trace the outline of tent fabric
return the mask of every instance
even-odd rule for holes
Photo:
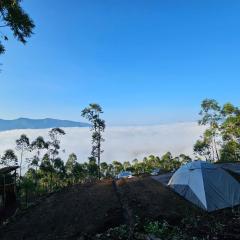
[[[221,209],[235,206],[240,204],[240,183],[236,180],[228,173],[224,170],[215,166],[215,165],[206,162],[200,161],[194,161],[187,164],[178,169],[169,181],[168,186],[189,201],[193,203],[199,207],[209,212]]]
[[[238,162],[234,163],[221,163],[215,164],[216,167],[226,169],[224,170],[229,170],[238,174],[240,174],[240,163]]]
[[[203,204],[196,195],[191,189],[189,186],[185,185],[184,186],[182,185],[175,185],[174,188],[174,190],[186,199],[190,201],[196,205],[203,209],[205,209],[205,206]]]

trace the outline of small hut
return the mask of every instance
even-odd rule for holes
[[[8,166],[10,167],[5,167],[0,169],[0,210],[5,208],[8,207],[15,206],[16,204],[16,170],[20,167],[18,166]]]

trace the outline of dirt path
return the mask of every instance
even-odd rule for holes
[[[116,192],[117,195],[120,203],[121,203],[122,212],[124,217],[125,223],[128,227],[128,233],[129,231],[128,238],[130,240],[131,240],[133,236],[135,224],[135,218],[132,210],[129,205],[128,200],[128,198],[126,197],[124,192],[122,188],[121,187],[121,183],[126,184],[126,182],[125,180],[121,180],[119,181],[113,181],[113,187]]]
[[[129,208],[133,211],[134,215],[140,217],[140,219],[153,219],[151,220],[159,219],[163,219],[167,220],[172,223],[178,222],[179,221],[186,216],[188,216],[189,212],[194,212],[199,213],[199,209],[187,202],[169,189],[163,186],[163,185],[149,177],[145,178],[136,178],[122,182],[118,185],[127,200]]]

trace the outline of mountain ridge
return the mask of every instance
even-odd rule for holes
[[[38,119],[34,119],[21,117],[21,118],[14,119],[12,120],[0,119],[0,131],[16,130],[21,129],[43,129],[59,127],[66,127],[64,128],[73,127],[88,127],[91,125],[87,123],[86,123],[68,120],[63,120],[51,118]]]

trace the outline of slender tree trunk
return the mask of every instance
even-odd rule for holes
[[[52,183],[53,175],[51,170],[50,177],[50,190],[52,193]]]
[[[99,135],[100,137],[98,145],[98,177],[100,181],[101,178],[100,163],[101,161],[101,137],[100,132],[99,130]]]
[[[215,151],[216,153],[217,161],[221,161],[220,160],[217,148],[215,137],[213,139]]]
[[[215,161],[215,154],[213,141],[212,140],[211,148],[212,152],[212,157],[214,163]]]
[[[21,152],[20,165],[20,177],[19,175],[20,179],[21,180],[22,173],[21,175],[22,170],[22,166],[23,152],[23,148]]]
[[[208,146],[207,149],[207,153],[202,155],[203,156],[205,156],[206,161],[211,161],[211,146]]]
[[[5,180],[5,173],[3,176],[3,205],[5,208],[6,202],[6,188],[5,183],[6,185]]]
[[[235,161],[238,161],[238,157],[236,153],[236,150],[234,153]]]
[[[25,193],[25,199],[26,207],[28,207],[28,190],[26,188]]]

